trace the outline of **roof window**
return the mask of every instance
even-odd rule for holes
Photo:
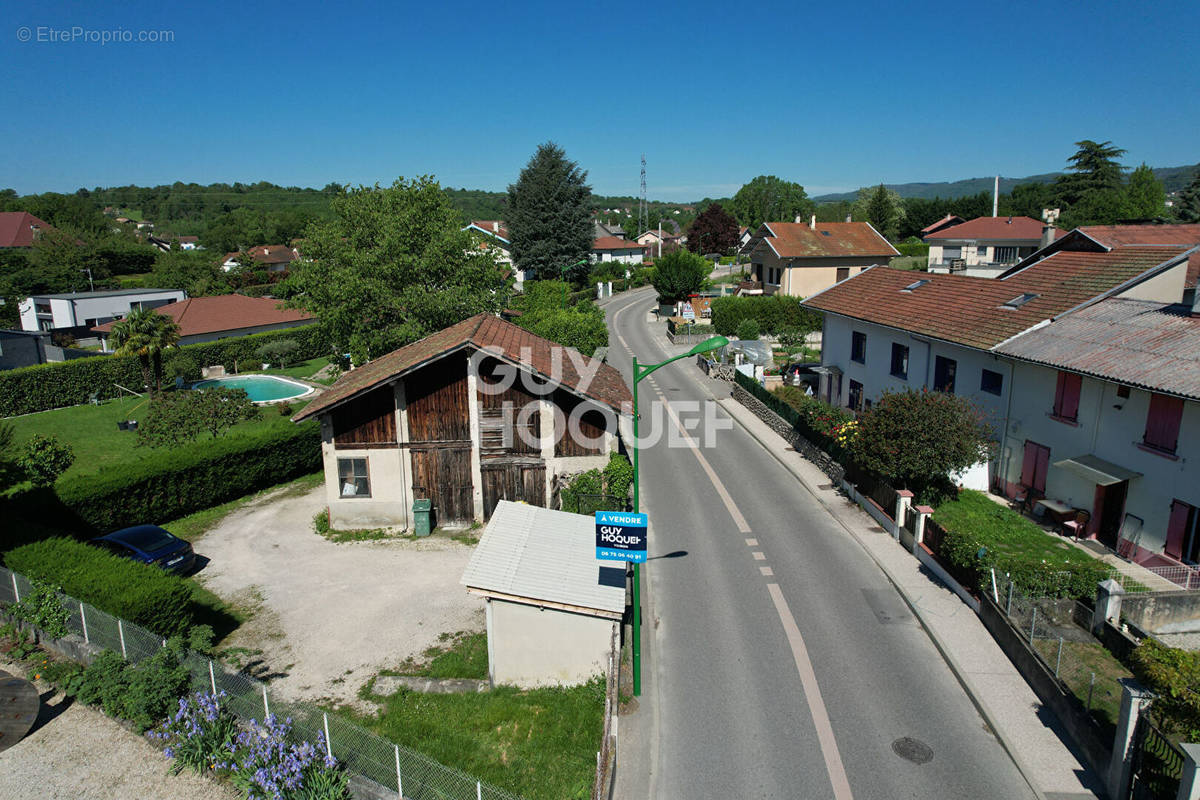
[[[1002,307],[1016,309],[1021,307],[1032,300],[1038,297],[1039,295],[1035,293],[1025,293],[1004,303]]]
[[[827,230],[823,230],[822,229],[821,234],[825,236],[831,236],[831,232]]]
[[[910,293],[926,284],[930,283],[930,279],[922,279],[912,283],[905,287],[901,291]]]

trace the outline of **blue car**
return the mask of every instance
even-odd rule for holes
[[[154,525],[140,525],[119,530],[94,539],[92,543],[104,548],[115,554],[143,563],[156,565],[171,572],[182,574],[190,571],[196,565],[196,556],[190,543],[176,537],[164,529]]]

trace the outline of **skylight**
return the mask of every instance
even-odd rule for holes
[[[903,292],[908,292],[910,293],[915,290],[926,284],[930,283],[930,279],[921,279],[907,286],[902,289]]]
[[[1010,300],[1003,304],[1003,307],[1012,308],[1014,309],[1019,308],[1025,304],[1038,297],[1039,295],[1035,293],[1025,293],[1011,300]]]
[[[822,230],[821,233],[825,236],[831,236],[831,232],[827,230]]]

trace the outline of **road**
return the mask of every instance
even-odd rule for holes
[[[642,571],[646,582],[643,695],[638,711],[622,720],[617,797],[692,800],[699,798],[828,798],[866,800],[908,798],[1028,798],[1033,793],[896,591],[855,540],[778,462],[720,410],[712,447],[675,447],[665,438],[641,451],[642,508],[651,518],[650,560]],[[704,377],[688,359],[659,370],[639,385],[643,432],[676,424],[670,416],[658,417],[652,405],[668,401],[682,424],[702,417],[686,404],[715,406],[712,392],[729,389]],[[652,364],[680,351],[665,352],[644,320],[653,303],[652,290],[640,290],[612,300],[606,307],[611,333],[609,360],[630,380],[630,355]],[[691,430],[692,444],[703,444],[704,428]]]

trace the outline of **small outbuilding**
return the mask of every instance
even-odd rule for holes
[[[625,563],[596,559],[594,518],[503,500],[499,501],[461,580],[470,592],[485,597],[489,671],[492,685],[507,684],[527,688],[551,685],[575,685],[607,672],[626,604]]]

